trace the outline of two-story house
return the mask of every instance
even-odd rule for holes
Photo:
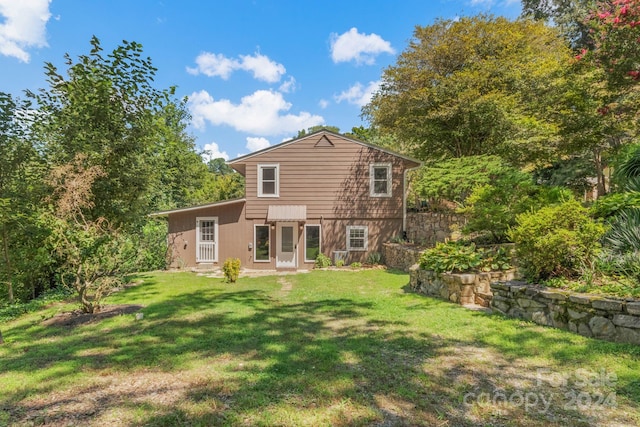
[[[370,252],[382,252],[382,244],[404,233],[406,218],[406,171],[421,165],[417,160],[353,139],[324,130],[231,160],[227,163],[245,177],[245,198],[167,211],[155,215],[167,215],[172,267],[216,267],[231,257],[239,258],[243,267],[254,269],[311,269],[319,252],[333,258],[337,253],[346,257],[346,262],[364,262]]]

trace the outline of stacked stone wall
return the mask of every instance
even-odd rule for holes
[[[430,271],[420,269],[418,265],[414,265],[410,271],[410,288],[416,292],[457,303],[462,305],[477,304],[488,308],[492,299],[491,286],[491,282],[512,280],[514,276],[514,270],[494,272],[468,273],[457,274],[453,273],[437,273]]]
[[[540,324],[570,331],[588,337],[593,337],[610,341],[640,344],[640,300],[632,299],[619,299],[601,296],[575,293],[533,285],[515,281],[500,281],[490,285],[493,296],[490,303],[491,308],[508,316],[531,321]]]
[[[393,243],[385,243],[383,246],[383,257],[385,265],[388,267],[408,272],[413,265],[417,263],[424,248],[422,247],[410,245]]]
[[[438,242],[444,242],[448,240],[457,240],[460,235],[460,230],[466,222],[463,216],[447,213],[423,212],[413,212],[407,214],[406,233],[406,238],[410,241],[423,246],[432,247]]]

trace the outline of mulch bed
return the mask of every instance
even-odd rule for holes
[[[134,313],[145,307],[141,305],[129,304],[122,304],[120,305],[110,305],[102,307],[100,311],[96,313],[85,313],[80,310],[76,310],[69,312],[60,313],[50,318],[43,321],[42,324],[46,326],[54,326],[73,327],[121,315]]]

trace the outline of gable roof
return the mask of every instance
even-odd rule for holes
[[[418,166],[422,164],[422,162],[418,160],[391,150],[372,144],[324,129],[311,133],[301,137],[280,143],[252,153],[227,161],[227,164],[232,166],[235,164],[242,164],[244,161],[256,156],[296,143],[303,140],[319,136],[320,135],[324,136],[320,139],[319,143],[325,139],[324,144],[329,144],[333,145],[327,136],[333,136],[370,148],[401,158]]]

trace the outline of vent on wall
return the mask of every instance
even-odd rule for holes
[[[334,147],[334,144],[328,139],[326,135],[323,135],[316,143],[314,146],[315,147]]]

